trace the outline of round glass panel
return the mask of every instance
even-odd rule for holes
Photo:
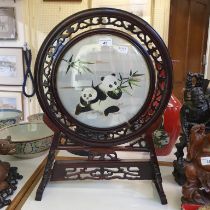
[[[150,85],[150,77],[148,64],[142,52],[130,42],[125,39],[112,34],[99,34],[86,37],[70,47],[65,52],[58,65],[56,79],[57,77],[56,87],[58,95],[63,106],[70,115],[77,120],[89,126],[100,128],[108,128],[120,125],[127,122],[132,118],[140,111],[146,100],[149,93]]]

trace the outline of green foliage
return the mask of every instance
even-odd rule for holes
[[[118,88],[114,91],[116,95],[120,91],[124,92],[130,95],[132,95],[131,94],[128,89],[132,89],[136,86],[139,86],[140,81],[141,81],[139,77],[143,76],[145,74],[138,74],[138,71],[132,72],[132,70],[130,70],[129,76],[124,78],[123,78],[121,74],[119,72],[119,78],[120,84]],[[80,74],[85,73],[89,73],[93,74],[93,73],[89,67],[88,69],[87,65],[91,64],[95,64],[96,63],[85,61],[78,59],[74,61],[73,60],[73,55],[68,59],[70,60],[62,59],[62,60],[66,62],[68,65],[67,69],[66,70],[66,74],[68,73],[70,69],[74,69],[75,70]]]
[[[73,55],[72,55],[69,60],[63,59],[62,60],[68,63],[68,66],[66,70],[66,75],[71,68],[72,68],[77,71],[81,74],[85,72],[87,73],[88,72],[93,74],[93,73],[87,66],[87,64],[96,64],[92,62],[83,61],[79,59],[74,61],[73,60]]]
[[[139,71],[137,71],[133,73],[132,70],[130,70],[129,77],[127,77],[123,78],[121,74],[119,72],[119,78],[118,80],[120,81],[120,85],[118,89],[119,89],[123,92],[127,93],[127,94],[131,95],[129,91],[128,92],[128,88],[133,89],[134,86],[139,86],[140,80],[140,78],[139,77],[144,75],[145,74],[140,74],[136,73]]]
[[[162,148],[169,144],[170,139],[168,133],[163,129],[158,129],[156,130],[155,130],[152,137],[153,137],[153,141],[156,148]]]

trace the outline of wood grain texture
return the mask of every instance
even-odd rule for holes
[[[205,68],[203,61],[203,57],[206,53],[207,41],[208,30],[208,26],[210,10],[210,1],[204,0],[171,0],[170,16],[169,33],[169,44],[168,44],[173,64],[174,74],[174,91],[175,96],[182,100],[183,93],[183,89],[185,85],[186,76],[188,72],[192,72],[203,73]]]

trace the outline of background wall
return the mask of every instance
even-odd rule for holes
[[[71,2],[65,1],[67,2],[43,2],[43,0],[24,0],[25,26],[25,35],[26,39],[30,46],[32,50],[33,56],[33,64],[34,64],[36,56],[41,45],[44,39],[51,30],[61,21],[67,17],[81,10],[87,9],[89,1],[85,0],[78,2]],[[36,97],[33,97],[29,104],[29,113],[31,114],[40,112],[41,110]],[[19,1],[21,0],[16,0]]]
[[[24,9],[24,1],[22,0],[17,0],[15,4],[14,0],[0,0],[0,7],[14,7],[15,9],[16,22],[17,32],[18,35],[17,40],[8,40],[10,41],[4,40],[6,41],[0,40],[0,47],[22,47],[25,41],[25,28]],[[28,99],[24,98],[23,103],[24,108],[25,116],[29,115],[29,106]],[[22,91],[22,87],[20,86],[15,87],[11,86],[9,87],[9,91]],[[3,90],[8,91],[8,87],[4,86],[2,86],[1,85],[0,90]]]
[[[25,32],[26,39],[32,49],[34,58],[36,57],[38,50],[47,34],[49,33],[52,28],[65,18],[81,10],[89,8],[102,6],[106,6],[124,9],[129,11],[136,6],[144,5],[145,12],[142,17],[151,24],[158,32],[167,44],[168,38],[168,30],[169,16],[170,0],[122,0],[118,1],[108,0],[84,0],[81,2],[43,2],[43,0],[38,0],[34,1],[28,0],[24,0],[25,12]],[[41,111],[37,100],[35,96],[29,104],[29,113],[36,113]],[[127,5],[126,7],[122,5]]]
[[[158,32],[165,42],[167,45],[168,41],[169,17],[170,11],[170,0],[122,0],[118,1],[108,0],[94,0],[90,1],[90,6],[94,8],[95,7],[105,7],[107,6],[121,9],[126,10],[135,14],[139,16],[145,20],[152,25],[157,32]],[[138,11],[141,9],[143,12]]]
[[[14,1],[15,0],[0,0],[0,7],[15,7],[15,11],[16,17],[17,22],[16,23],[18,36],[17,40],[4,41],[0,41],[0,47],[4,47],[2,46],[9,47],[22,47],[25,40],[24,27],[24,21],[25,23],[24,16],[24,1],[22,0],[17,0],[15,4]]]
[[[69,1],[59,2],[54,1],[50,2],[43,2],[43,0],[16,0],[15,4],[13,0],[0,0],[0,6],[8,6],[8,5],[16,7],[17,14],[16,12],[18,31],[18,40],[15,42],[0,42],[0,46],[23,46],[23,44],[26,40],[28,42],[33,54],[33,61],[32,70],[35,60],[36,56],[41,45],[44,39],[53,27],[65,18],[81,10],[93,7],[100,7],[105,6],[119,8],[127,10],[136,14],[140,16],[150,23],[160,35],[167,44],[168,38],[168,28],[169,16],[170,0],[122,0],[118,1],[108,0],[83,0],[80,2]],[[41,111],[36,97],[33,97],[31,100],[25,99],[25,105],[26,115],[31,114],[37,113]],[[143,13],[138,11],[139,7],[143,9]],[[28,89],[30,89],[30,85],[28,85]]]
[[[168,37],[169,25],[170,7],[170,0],[152,0],[152,9],[153,7],[152,14],[152,20],[151,24],[154,28],[160,35],[163,39],[167,46],[168,42]]]

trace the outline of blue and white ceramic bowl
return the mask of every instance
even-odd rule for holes
[[[5,139],[5,137],[10,136],[11,136],[11,140],[16,146],[16,152],[14,156],[22,158],[31,158],[39,156],[48,150],[51,144],[53,135],[53,131],[47,127],[47,125],[43,123],[23,123],[21,124],[11,125],[11,126],[0,129],[0,139]]]
[[[27,117],[28,121],[32,123],[44,123],[43,120],[44,113],[36,113],[38,114],[34,114]]]
[[[20,122],[22,116],[22,112],[18,110],[14,109],[0,109],[0,129],[4,127],[6,127],[10,125],[19,123],[19,120]]]

